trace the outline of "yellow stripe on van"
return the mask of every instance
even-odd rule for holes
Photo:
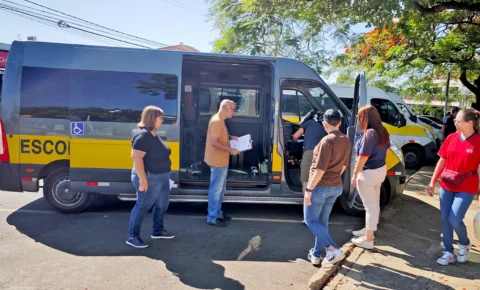
[[[281,156],[277,153],[278,146],[275,143],[273,147],[273,152],[272,171],[275,172],[282,172],[282,167],[283,169],[282,163],[283,165],[283,160]]]
[[[28,135],[13,135],[7,138],[9,154],[11,163],[22,164],[38,164],[36,165],[48,164],[57,160],[69,159],[68,143],[70,138],[65,136]]]
[[[299,118],[298,116],[290,116],[282,115],[282,119],[289,122],[296,124],[299,124],[300,123]]]
[[[428,137],[425,131],[425,128],[421,126],[417,125],[409,125],[402,127],[399,128],[386,123],[383,123],[384,126],[390,134],[396,135],[413,136],[426,136]]]
[[[70,168],[98,168],[121,169],[128,169],[132,168],[133,164],[131,157],[131,144],[130,140],[116,140],[94,139],[83,139],[72,138],[70,141],[70,153],[71,151],[70,164]],[[171,168],[173,170],[179,170],[179,160],[180,156],[179,151],[180,147],[178,142],[164,142],[171,150],[170,158],[172,163]]]
[[[391,150],[389,150],[391,149],[387,150],[386,161],[386,165],[388,171],[400,162],[400,160],[396,154]]]
[[[64,136],[15,135],[8,139],[8,145],[11,163],[28,164],[48,164],[57,160],[66,160],[70,159],[70,168],[93,168],[116,169],[131,169],[133,164],[131,157],[131,140],[84,139],[71,138]],[[179,142],[165,142],[167,146],[171,149],[170,159],[172,163],[171,170],[179,170]]]

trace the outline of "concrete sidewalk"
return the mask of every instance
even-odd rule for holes
[[[433,198],[426,195],[426,190],[433,172],[434,167],[424,167],[410,179],[406,187],[404,195],[395,200],[391,207],[383,213],[379,228],[376,234],[376,248],[372,251],[354,247],[338,272],[334,275],[323,289],[441,289],[480,290],[480,241],[474,237],[473,226],[474,215],[480,210],[478,199],[475,199],[466,216],[464,221],[467,226],[469,237],[473,246],[468,261],[462,264],[458,263],[447,266],[441,266],[435,262],[442,255],[441,238],[441,221],[439,207],[439,196],[438,187]],[[456,252],[459,244],[455,244]]]

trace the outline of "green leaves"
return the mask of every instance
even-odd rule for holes
[[[427,85],[435,79],[443,77],[449,69],[480,99],[480,2],[473,0],[325,0],[211,0],[212,6],[210,13],[220,31],[220,37],[214,43],[215,51],[222,52],[248,54],[257,54],[295,58],[305,62],[320,72],[324,71],[338,75],[338,82],[351,83],[353,74],[361,70],[365,70],[370,81],[380,86],[397,87],[410,94],[433,94]],[[338,42],[348,44],[344,54],[337,55],[325,47],[325,38],[328,34]],[[359,37],[350,29],[358,23],[369,24],[373,30]]]

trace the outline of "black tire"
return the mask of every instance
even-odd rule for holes
[[[347,198],[344,195],[340,196],[339,201],[340,199],[340,204],[345,211],[350,215],[355,216],[364,216],[365,214],[365,209],[363,205],[363,203],[359,194],[356,195],[355,201],[352,207],[349,206]],[[381,211],[385,208],[386,204],[387,193],[384,184],[381,185],[380,200],[380,207]]]
[[[59,168],[52,171],[45,180],[43,190],[44,197],[53,208],[59,212],[69,214],[80,213],[86,210],[91,205],[94,200],[96,195],[93,193],[79,193],[73,194],[69,192],[70,184],[68,168]]]
[[[425,162],[425,158],[424,154],[421,149],[413,146],[408,146],[403,149],[404,156],[405,160],[405,165],[406,169],[420,169],[423,165]]]

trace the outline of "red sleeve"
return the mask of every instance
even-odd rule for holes
[[[457,135],[455,133],[454,134],[450,134],[445,140],[441,146],[437,154],[442,158],[444,159],[448,159],[446,157],[446,152],[453,135]]]

